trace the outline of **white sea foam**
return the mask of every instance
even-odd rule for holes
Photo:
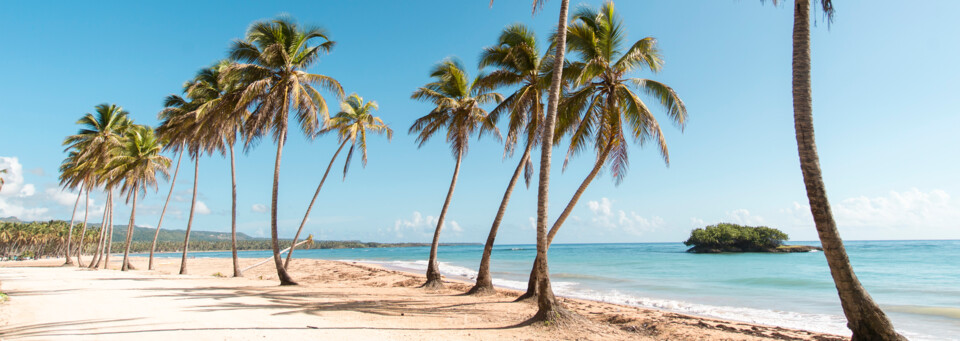
[[[659,299],[631,295],[616,290],[600,291],[584,287],[579,282],[563,281],[555,281],[551,283],[556,295],[564,297],[582,299],[676,312],[685,314],[795,329],[800,329],[842,335],[850,335],[845,318],[839,315],[805,313],[740,307],[706,305],[675,300]],[[347,262],[355,261],[379,265],[396,270],[414,272],[426,271],[428,263],[426,260],[404,261],[341,260]],[[440,270],[445,276],[468,280],[475,280],[478,273],[474,270],[440,261]],[[494,278],[492,283],[498,287],[519,290],[526,290],[527,282]],[[912,340],[942,340],[931,336],[913,333],[903,333]]]

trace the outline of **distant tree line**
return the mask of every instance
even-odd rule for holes
[[[28,258],[63,257],[66,253],[68,231],[70,224],[60,220],[42,222],[0,222],[0,258]],[[300,245],[300,249],[334,249],[357,248],[412,247],[431,245],[424,243],[381,243],[350,240],[352,241],[317,241]],[[195,251],[231,251],[231,239],[205,240],[190,240],[189,249]],[[156,251],[161,252],[179,252],[183,250],[183,243],[175,240],[183,238],[184,231],[165,230],[165,240],[158,241]],[[136,228],[129,252],[139,253],[150,252],[153,236],[138,234],[141,228]],[[272,246],[270,239],[237,240],[237,250],[270,250]],[[100,231],[99,227],[88,226],[85,236],[84,251],[92,253],[97,247],[96,242]],[[117,229],[112,238],[117,241],[112,243],[110,249],[112,253],[124,252],[125,231]],[[230,234],[205,231],[194,231],[198,234],[209,235],[208,239],[217,239]],[[81,224],[74,224],[73,238],[80,236]],[[293,241],[280,239],[281,248],[289,248]]]

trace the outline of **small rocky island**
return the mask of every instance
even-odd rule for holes
[[[763,226],[753,227],[727,223],[722,223],[702,228],[698,228],[692,231],[690,238],[683,243],[691,248],[686,252],[700,253],[749,252],[783,253],[821,251],[821,247],[798,245],[782,245],[788,238],[787,234],[779,230]]]

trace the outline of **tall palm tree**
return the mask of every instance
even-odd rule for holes
[[[496,122],[502,114],[509,114],[508,130],[505,145],[505,155],[512,154],[517,143],[522,139],[524,144],[522,156],[510,180],[494,219],[484,247],[475,285],[467,293],[477,295],[486,295],[495,293],[490,272],[490,260],[495,240],[514,187],[523,173],[528,187],[533,174],[533,166],[530,156],[532,149],[538,143],[544,115],[543,97],[549,86],[552,68],[552,61],[548,52],[546,56],[541,57],[534,32],[524,25],[516,24],[505,28],[499,37],[496,45],[485,48],[480,59],[480,69],[491,65],[497,69],[479,81],[480,85],[492,88],[520,86],[491,112],[491,116]]]
[[[547,236],[548,203],[550,174],[552,151],[558,106],[560,101],[564,62],[554,63],[548,98],[546,117],[544,121],[541,139],[541,155],[539,175],[537,211],[537,258],[545,260],[541,262],[535,262],[535,271],[538,275],[538,311],[530,321],[542,321],[561,322],[571,315],[557,303],[550,284],[547,253],[548,249]],[[565,61],[569,0],[561,0],[557,29],[554,38],[554,61]],[[533,13],[542,9],[547,0],[533,0]],[[495,0],[490,1],[491,6]]]
[[[324,174],[307,209],[303,219],[294,237],[292,246],[288,252],[284,267],[288,267],[299,237],[309,217],[311,210],[324,183],[338,155],[347,144],[351,144],[344,166],[344,179],[345,179],[354,151],[360,149],[362,157],[362,164],[365,168],[367,161],[366,136],[368,131],[380,135],[386,135],[388,140],[392,139],[393,130],[378,117],[372,115],[378,109],[378,104],[374,101],[364,102],[363,98],[355,93],[345,99],[340,105],[341,111],[329,119],[325,127],[319,131],[318,135],[336,131],[341,144],[332,157]]]
[[[853,333],[852,340],[906,340],[903,336],[897,333],[889,319],[860,283],[851,266],[830,207],[823,180],[814,135],[812,104],[810,32],[810,2],[806,0],[794,1],[794,21],[793,32],[792,85],[795,128],[801,169],[812,214],[830,271],[836,286],[843,310],[848,322],[847,326]],[[833,0],[820,0],[819,2],[828,22],[832,20],[834,13]]]
[[[626,34],[623,30],[622,20],[615,11],[613,2],[607,2],[598,10],[586,7],[579,9],[572,19],[574,23],[568,28],[567,49],[579,57],[579,61],[571,63],[565,74],[576,88],[561,104],[557,133],[561,136],[570,133],[571,139],[566,161],[591,143],[596,149],[597,157],[593,168],[578,188],[547,234],[548,247],[586,189],[604,166],[608,166],[615,183],[620,184],[628,169],[628,136],[642,145],[649,140],[654,140],[666,164],[670,164],[667,146],[659,124],[645,103],[631,88],[636,88],[656,99],[674,123],[682,127],[685,123],[687,114],[685,105],[672,88],[654,80],[628,77],[629,73],[646,69],[654,73],[659,72],[662,66],[662,60],[654,38],[648,37],[638,40],[624,52],[622,44]],[[536,294],[537,273],[533,270],[525,297]],[[630,128],[624,133],[625,125]]]
[[[241,63],[228,70],[229,76],[246,79],[236,109],[254,107],[245,125],[247,145],[271,132],[277,147],[274,168],[271,208],[271,235],[273,256],[281,285],[296,285],[283,266],[280,255],[277,220],[279,178],[283,147],[287,139],[289,115],[293,111],[301,129],[308,137],[314,135],[329,117],[328,107],[317,87],[334,93],[338,99],[343,97],[343,91],[338,81],[328,76],[309,73],[305,71],[317,61],[321,54],[328,53],[336,44],[329,39],[326,31],[319,28],[302,27],[289,18],[280,18],[269,21],[258,21],[251,25],[244,40],[235,41],[230,52],[231,58]],[[322,41],[314,46],[316,40]]]
[[[216,145],[211,143],[211,139],[207,130],[202,129],[202,123],[198,118],[197,108],[202,104],[202,100],[189,100],[177,95],[170,95],[165,99],[164,108],[158,115],[161,122],[157,129],[157,134],[163,140],[168,142],[167,146],[174,151],[181,151],[182,147],[194,161],[194,174],[192,198],[184,240],[179,275],[187,274],[187,258],[189,247],[189,240],[196,209],[199,172],[199,160],[204,152],[211,152]],[[186,93],[193,82],[186,82],[183,87]]]
[[[437,260],[439,237],[456,184],[463,155],[467,152],[471,133],[477,132],[478,137],[489,131],[499,138],[499,133],[493,120],[481,106],[489,103],[502,102],[504,98],[499,94],[491,91],[486,87],[481,86],[476,82],[484,76],[479,76],[476,80],[470,81],[466,71],[457,59],[448,59],[439,63],[432,69],[431,76],[436,80],[413,92],[412,99],[432,103],[436,107],[426,115],[417,119],[409,129],[409,133],[417,133],[417,142],[421,147],[434,135],[445,128],[447,141],[450,145],[457,164],[439,217],[433,237],[424,288],[443,288]]]
[[[68,136],[63,143],[67,146],[66,150],[73,150],[77,151],[76,159],[83,164],[83,181],[87,188],[87,196],[89,196],[89,190],[97,186],[106,184],[103,170],[107,168],[113,157],[115,148],[119,146],[123,135],[128,131],[132,124],[129,113],[116,104],[104,104],[95,106],[95,114],[88,113],[81,117],[77,122],[81,127],[77,134]],[[78,264],[80,260],[86,228],[86,212],[81,233],[81,238],[78,247]],[[112,187],[106,186],[108,192],[112,191]]]
[[[233,271],[233,277],[242,277],[237,252],[236,230],[237,224],[236,214],[237,208],[237,190],[235,153],[234,149],[239,131],[249,113],[245,108],[237,110],[236,103],[239,99],[239,90],[242,86],[242,80],[234,77],[227,77],[226,72],[236,64],[229,60],[222,60],[210,67],[201,70],[195,78],[193,83],[186,91],[189,97],[198,103],[196,114],[204,134],[211,145],[222,154],[224,150],[228,150],[231,164],[231,195],[232,199],[231,220],[231,244]]]
[[[155,136],[152,128],[145,126],[137,126],[127,133],[121,146],[117,147],[116,156],[111,164],[110,170],[111,184],[120,188],[121,194],[126,194],[129,200],[132,195],[132,207],[126,235],[123,263],[121,270],[126,272],[129,268],[129,254],[135,222],[138,194],[144,192],[150,187],[156,188],[157,181],[156,176],[158,172],[164,177],[168,177],[168,169],[172,160],[161,155],[162,145]]]

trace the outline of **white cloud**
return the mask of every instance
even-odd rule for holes
[[[4,180],[4,184],[0,192],[0,217],[7,217],[11,216],[16,217],[22,220],[42,220],[50,218],[50,209],[44,206],[44,202],[35,197],[36,189],[34,185],[25,183],[23,172],[23,167],[20,163],[18,157],[0,157],[0,169],[5,169],[7,172],[1,175]]]
[[[6,173],[0,175],[4,180],[4,184],[0,192],[0,196],[15,194],[19,194],[24,185],[23,168],[17,157],[0,157],[0,170],[6,170]]]
[[[408,235],[412,235],[415,238],[427,238],[432,237],[438,222],[438,218],[431,216],[424,217],[420,212],[414,211],[410,219],[397,219],[393,227],[387,229],[388,234],[392,234],[397,238],[403,238]],[[453,220],[448,220],[446,224],[447,230],[455,234],[459,234],[463,230],[459,223]]]
[[[196,202],[195,213],[198,214],[203,215],[207,215],[211,213],[211,211],[203,201],[198,201]]]
[[[610,230],[621,230],[634,235],[642,235],[643,233],[652,231],[663,226],[665,221],[660,217],[656,216],[651,218],[647,218],[640,215],[633,211],[616,210],[612,209],[613,201],[603,196],[599,201],[589,201],[587,205],[589,209],[593,214],[591,221],[592,225]]]
[[[252,211],[258,213],[264,213],[268,211],[267,207],[265,205],[261,204],[253,204],[251,208]]]
[[[938,238],[957,237],[960,233],[960,201],[952,198],[947,192],[937,189],[926,192],[913,188],[903,192],[891,191],[885,196],[872,197],[860,196],[846,199],[833,203],[832,208],[837,223],[840,228],[856,228],[872,234],[854,235],[855,238],[925,238]],[[809,205],[794,202],[793,208],[783,210],[792,216],[795,224],[810,228],[814,227]]]
[[[32,196],[36,193],[36,189],[34,185],[32,184],[25,184],[21,189],[19,193],[19,197],[28,197]]]
[[[732,223],[744,225],[761,225],[765,224],[765,219],[760,216],[751,214],[747,209],[737,209],[733,211],[727,212],[722,221]]]
[[[696,217],[692,217],[690,218],[691,226],[697,228],[706,226],[706,224],[704,220]]]

